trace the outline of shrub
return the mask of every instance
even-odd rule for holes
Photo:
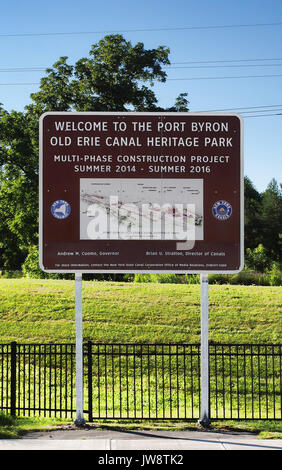
[[[220,285],[223,284],[229,284],[232,276],[228,274],[210,274],[209,277],[209,284],[216,284]]]
[[[271,261],[264,246],[260,243],[257,247],[252,250],[249,248],[246,249],[245,260],[246,266],[250,269],[261,273],[265,272],[270,269],[271,265]]]
[[[163,273],[136,273],[133,278],[133,282],[137,282],[146,283],[150,282],[155,283],[164,283],[185,284],[196,284],[200,282],[200,276],[195,274],[185,274]]]
[[[275,265],[269,274],[265,273],[260,273],[244,270],[236,274],[209,274],[209,284],[222,285],[222,284],[241,285],[282,286],[282,274],[277,265]],[[138,273],[134,275],[133,282],[139,282],[143,283],[146,282],[167,283],[200,284],[200,274],[187,274],[183,275],[175,274],[153,274],[155,273],[141,274]]]
[[[200,275],[198,274],[185,274],[185,283],[190,284],[199,284],[200,282]]]
[[[15,418],[10,415],[7,415],[2,412],[0,412],[0,426],[12,426],[14,424],[15,420]]]
[[[22,266],[22,272],[24,277],[31,278],[43,279],[46,278],[56,278],[54,279],[60,278],[60,274],[53,274],[47,273],[43,271],[42,270],[39,265],[39,256],[38,247],[36,246],[30,246],[28,254]]]
[[[269,281],[271,286],[281,286],[282,284],[282,275],[281,271],[279,267],[279,264],[274,262],[272,266],[272,268],[269,275]]]
[[[22,278],[23,274],[22,275],[22,271],[16,270],[2,270],[4,271],[0,271],[0,278],[8,279],[13,278]]]

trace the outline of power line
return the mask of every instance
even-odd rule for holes
[[[264,67],[273,66],[275,67],[282,66],[282,63],[278,64],[253,64],[245,65],[247,64],[241,65],[216,65],[194,66],[185,66],[181,67],[169,66],[165,66],[171,69],[191,69],[214,68],[247,67]],[[45,68],[41,67],[17,67],[13,68],[4,68],[0,69],[0,73],[6,72],[9,73],[36,72],[46,71],[47,67]]]
[[[22,82],[18,82],[16,83],[0,83],[0,86],[12,86],[16,85],[14,86],[21,85],[40,85],[40,83],[38,82],[28,82],[30,83]]]
[[[218,80],[227,79],[235,79],[254,78],[258,78],[277,77],[281,77],[282,75],[282,74],[272,74],[268,75],[257,75],[231,76],[227,76],[205,77],[196,77],[174,78],[167,78],[166,81],[179,81],[184,80],[188,81],[197,80],[213,80],[220,79]],[[19,82],[15,83],[0,83],[0,86],[7,85],[40,85],[40,82],[32,82],[28,83]]]
[[[240,62],[244,62],[263,61],[269,61],[282,60],[282,58],[258,58],[254,59],[245,59],[223,60],[203,61],[193,61],[175,62],[170,63],[172,64],[201,64],[220,63]]]
[[[94,31],[88,31],[56,32],[34,33],[8,33],[0,34],[0,37],[25,37],[44,36],[67,35],[76,35],[99,34],[111,34],[120,33],[143,32],[150,32],[173,31],[200,30],[220,29],[239,28],[255,27],[276,26],[281,26],[282,22],[278,22],[276,23],[262,23],[246,24],[212,25],[203,26],[203,25],[198,26],[180,27],[155,28],[137,29],[114,30]]]
[[[212,110],[196,111],[200,113],[209,112],[216,112],[229,111],[247,109],[252,109],[265,108],[269,108],[278,107],[282,106],[282,104],[275,104],[277,105],[272,105],[254,106],[241,107],[233,108],[229,108]],[[261,110],[264,111],[266,111],[266,109]]]
[[[17,72],[24,72],[41,71],[45,71],[46,69],[47,68],[37,67],[21,67],[23,68],[17,67],[13,67],[15,68],[0,68],[0,72],[6,72],[10,73]]]
[[[272,110],[263,109],[265,110],[256,111],[252,110],[254,111],[240,111],[239,114],[249,114],[253,112],[253,113],[257,113],[257,115],[261,115],[259,113],[270,111]],[[282,111],[282,107],[281,109],[277,109],[274,111]],[[244,116],[247,117],[249,116]]]
[[[188,77],[182,78],[168,78],[165,80],[169,81],[186,80],[206,80],[225,79],[232,79],[251,78],[256,78],[275,77],[281,77],[282,75],[282,74],[272,74],[268,75],[263,75],[235,76],[226,76],[206,77],[192,77],[186,78]]]
[[[242,116],[245,120],[245,118],[254,117],[258,117],[275,116],[282,115],[282,112],[277,113],[273,113],[273,111],[282,111],[282,107],[280,110],[281,105],[266,105],[262,106],[244,107],[234,108],[230,108],[200,111],[192,111],[192,112],[204,114],[203,113],[211,114],[209,113],[223,112],[238,111],[238,114],[242,115],[246,114],[246,116]],[[268,113],[272,111],[271,115]],[[260,114],[262,113],[267,113],[269,114]],[[251,115],[250,113],[256,113]],[[241,111],[241,110],[245,110],[246,111]],[[278,108],[276,109],[272,109],[274,108]]]
[[[244,120],[246,118],[261,117],[275,116],[282,115],[282,113],[277,113],[273,114],[269,114],[257,115],[244,116]]]
[[[169,66],[170,69],[193,69],[198,68],[196,69],[211,68],[224,68],[253,67],[277,67],[282,65],[282,64],[246,64],[242,65],[211,65],[191,66]]]
[[[212,80],[221,79],[219,80],[226,79],[235,79],[254,78],[258,78],[277,77],[281,77],[282,75],[282,74],[272,74],[268,75],[254,75],[232,76],[227,76],[205,77],[195,77],[173,78],[167,78],[166,81],[179,81],[184,80],[188,81],[197,80]],[[18,82],[14,83],[0,83],[0,87],[2,85],[40,85],[40,82],[31,82],[29,83]]]
[[[277,67],[282,66],[282,62],[281,64],[261,64],[239,65],[215,65],[217,66],[212,65],[208,66],[209,65],[203,66],[185,66],[181,67],[167,66],[169,70],[174,69],[196,69],[217,68],[227,68],[248,67],[266,67],[270,66]],[[46,68],[27,67],[25,68],[11,68],[0,69],[0,73],[10,73],[35,72],[39,72],[46,71]]]
[[[236,62],[247,62],[278,61],[282,60],[282,56],[281,58],[265,58],[257,59],[259,58],[251,59],[243,59],[225,60],[203,61],[193,61],[173,62],[169,65],[164,66],[172,69],[181,68],[195,68],[193,67],[174,67],[174,65],[180,64],[215,64],[222,63],[220,64],[226,63],[228,64]],[[41,71],[46,71],[50,66],[43,67],[35,66],[30,67],[10,67],[0,68],[0,72],[20,72]],[[214,68],[221,67],[250,67],[257,66],[255,67],[272,66],[281,66],[282,64],[247,64],[242,65],[232,64],[234,65],[222,66],[214,66],[210,65],[207,67],[216,67]],[[203,66],[198,68],[204,68]]]
[[[217,110],[197,111],[192,111],[195,113],[210,113],[215,112],[228,111],[244,109],[261,108],[282,106],[280,105],[271,105],[269,106],[263,106],[244,108],[230,108]],[[281,113],[263,114],[258,114],[254,115],[244,116],[244,120],[246,118],[257,117],[278,116],[282,115],[282,111]],[[38,85],[41,83],[0,83],[0,86],[27,85]],[[251,112],[255,112],[259,113],[269,111],[266,109],[264,109],[260,111],[248,111],[238,113],[240,114],[247,114]],[[277,109],[278,112],[281,109]]]

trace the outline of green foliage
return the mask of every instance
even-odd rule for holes
[[[272,179],[267,188],[262,194],[258,193],[249,178],[245,177],[244,191],[245,195],[245,236],[246,258],[247,262],[252,269],[269,269],[273,261],[281,262],[282,218],[282,192],[276,180]],[[259,245],[263,245],[264,249],[264,253],[260,253],[256,252],[253,257],[249,250],[255,250]],[[254,265],[263,265],[258,268]],[[266,255],[268,258],[268,263],[265,259]],[[262,263],[258,259],[260,256]]]
[[[33,278],[43,279],[43,278],[47,277],[45,272],[42,271],[39,265],[38,247],[36,246],[30,246],[28,254],[22,266],[22,270],[23,274],[24,277]]]
[[[278,263],[273,263],[272,269],[267,273],[256,272],[244,270],[237,274],[209,274],[209,285],[222,285],[224,284],[253,286],[251,285],[262,286],[282,286],[282,274],[280,269]],[[138,273],[134,275],[133,282],[138,283],[182,284],[200,284],[200,275],[187,274],[183,275],[177,274],[140,274]]]
[[[163,67],[169,64],[169,48],[162,46],[147,50],[140,41],[134,46],[120,34],[106,36],[96,44],[91,46],[89,56],[79,59],[74,65],[68,64],[68,58],[64,56],[59,58],[52,67],[46,70],[46,75],[41,79],[39,92],[31,94],[32,103],[26,106],[24,112],[6,111],[0,106],[0,227],[1,234],[0,245],[0,268],[7,270],[19,269],[26,257],[29,249],[38,243],[38,119],[43,112],[50,111],[168,111],[180,112],[188,111],[187,93],[182,93],[175,99],[175,104],[167,108],[159,107],[152,86],[155,81],[166,82],[166,73]],[[249,178],[245,177],[245,248],[252,250],[246,254],[257,265],[253,252],[261,243],[269,260],[269,267],[273,261],[281,262],[282,218],[282,191],[274,178],[263,193],[258,192]],[[191,282],[191,278],[185,278],[173,282]],[[268,269],[266,261],[262,263],[263,269]],[[165,282],[172,282],[171,277]]]
[[[26,278],[37,279],[73,279],[74,275],[71,273],[47,273],[43,271],[40,267],[39,262],[39,251],[37,245],[34,245],[29,248],[27,257],[22,265],[22,276]]]
[[[18,269],[25,258],[30,245],[36,243],[37,239],[38,187],[38,154],[33,145],[33,141],[29,126],[29,121],[23,113],[12,111],[9,113],[0,108],[0,197],[1,201],[0,210],[0,229],[1,233],[0,246],[0,265],[2,269]]]
[[[199,283],[200,276],[198,275],[181,274],[167,273],[151,273],[153,274],[136,273],[133,278],[133,282],[142,283],[147,283],[149,282],[156,283],[183,284],[195,284]]]
[[[253,184],[249,178],[245,176],[244,181],[244,217],[245,239],[245,247],[253,249],[261,242],[262,237],[261,204],[261,195],[255,188]]]
[[[0,412],[0,426],[12,426],[15,422],[15,418],[10,415],[7,415],[2,412]]]
[[[257,286],[282,286],[282,276],[281,272],[278,267],[276,272],[272,272],[272,270],[268,273],[261,273],[244,270],[237,274],[209,274],[209,284],[221,285],[226,284],[234,285]]]
[[[162,67],[169,64],[169,49],[163,46],[152,49],[146,50],[143,43],[139,42],[134,46],[130,42],[125,40],[121,34],[106,36],[96,44],[92,45],[88,57],[81,58],[73,65],[69,65],[65,56],[60,58],[53,67],[46,70],[47,75],[41,79],[40,91],[31,95],[33,103],[27,107],[29,115],[40,117],[43,112],[50,111],[153,111],[162,110],[157,105],[157,99],[153,91],[146,84],[153,85],[155,81],[166,82],[166,73]],[[187,111],[187,93],[181,93],[176,100],[175,105],[167,110],[171,111]]]
[[[139,42],[134,46],[120,34],[106,36],[96,44],[92,45],[88,57],[81,58],[73,66],[67,63],[68,58],[64,56],[54,63],[53,67],[46,69],[46,75],[41,79],[39,92],[31,94],[32,103],[26,106],[24,112],[6,111],[0,106],[0,229],[1,233],[0,248],[0,268],[7,270],[19,269],[25,258],[29,249],[38,243],[38,120],[42,113],[51,111],[188,111],[187,93],[181,93],[172,107],[165,109],[158,107],[156,97],[151,88],[155,81],[166,82],[166,73],[162,68],[169,64],[169,49],[163,46],[146,50],[143,43]],[[36,266],[28,271],[36,274]]]
[[[9,271],[11,270],[6,270],[4,271],[0,271],[0,278],[7,279],[21,279],[23,276],[22,271],[15,270]]]
[[[269,281],[271,286],[281,286],[282,284],[282,275],[281,268],[277,262],[274,262],[271,269],[269,277]]]
[[[262,213],[261,217],[262,219],[263,243],[270,258],[275,261],[281,262],[282,246],[282,191],[275,179],[272,179],[264,193],[262,193]]]
[[[20,439],[24,433],[34,431],[45,431],[53,429],[58,429],[59,425],[63,426],[69,422],[69,420],[63,418],[39,417],[35,416],[31,417],[14,417],[4,414],[0,414],[0,439]]]
[[[263,245],[259,244],[256,248],[252,249],[248,248],[246,249],[245,262],[246,266],[251,270],[257,271],[262,273],[268,271],[270,268],[272,263],[268,256],[267,251]]]

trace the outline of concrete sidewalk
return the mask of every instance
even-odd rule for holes
[[[23,439],[0,440],[0,450],[98,450],[107,451],[162,450],[166,451],[199,450],[282,450],[282,440],[259,439],[254,435],[250,433],[226,433],[198,431],[147,431],[129,430],[121,431],[77,429],[65,431],[61,430],[49,432],[35,432],[26,434]]]

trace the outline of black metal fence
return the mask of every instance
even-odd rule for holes
[[[198,420],[200,416],[200,346],[196,344],[96,344],[89,342],[84,345],[84,408],[85,418],[89,421],[100,419],[141,419]],[[75,379],[75,344],[18,344],[14,342],[9,344],[0,344],[0,410],[13,415],[34,416],[51,416],[73,418],[76,412]],[[243,345],[211,344],[209,365],[210,377],[210,419],[243,419],[259,419],[278,420],[282,418],[281,345]]]

